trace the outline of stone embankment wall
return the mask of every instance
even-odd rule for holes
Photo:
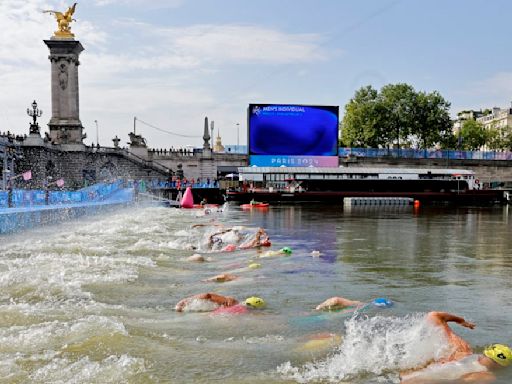
[[[98,149],[88,147],[82,151],[64,151],[43,146],[24,146],[22,149],[23,157],[15,161],[15,173],[19,174],[27,170],[32,170],[32,180],[24,182],[24,186],[31,188],[41,188],[45,183],[64,178],[66,187],[82,187],[87,179],[89,184],[93,182],[120,177],[128,179],[167,178],[170,174],[162,167],[156,167],[149,162],[132,156],[122,150],[106,149],[102,148]]]

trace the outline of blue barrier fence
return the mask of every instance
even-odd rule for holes
[[[480,151],[437,150],[431,149],[419,150],[421,149],[395,148],[391,149],[379,148],[338,148],[338,155],[341,157],[365,157],[369,158],[386,157],[410,159],[458,159],[481,160],[512,160],[512,152]]]
[[[6,191],[0,191],[0,208],[7,208],[8,206],[8,192]]]
[[[47,205],[35,206],[34,205],[15,208],[0,209],[0,235],[10,233],[54,223],[59,223],[65,220],[72,219],[87,215],[105,212],[131,203],[134,199],[134,190],[131,188],[121,188],[121,189],[113,191],[111,195],[102,197],[98,196],[98,200],[66,204]]]
[[[123,181],[117,181],[113,183],[103,183],[97,184],[75,191],[57,191],[31,190],[13,189],[11,192],[11,202],[10,207],[17,208],[34,206],[68,204],[92,202],[100,201],[108,197],[123,187]],[[9,191],[0,191],[0,208],[5,208],[9,207]]]

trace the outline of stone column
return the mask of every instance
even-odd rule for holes
[[[202,156],[205,157],[211,158],[212,154],[211,148],[209,140],[210,140],[209,128],[208,123],[208,117],[205,117],[204,123],[204,127],[203,140],[204,141],[203,146]]]
[[[50,132],[50,140],[56,144],[83,144],[83,127],[79,117],[79,90],[78,75],[79,55],[84,49],[80,42],[70,38],[56,38],[54,37],[49,40],[44,40],[50,51],[49,59],[51,63],[51,83],[52,105],[52,116],[48,124]]]

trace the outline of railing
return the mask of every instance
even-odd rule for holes
[[[379,148],[338,148],[338,155],[343,158],[359,157],[366,158],[374,158],[383,157],[407,159],[457,159],[480,160],[512,160],[512,152],[480,151],[469,151],[447,150],[422,149],[395,148],[391,149]]]
[[[183,180],[179,181],[170,181],[152,180],[147,183],[148,187],[152,189],[165,189],[169,188],[176,189],[186,189],[187,187],[198,188],[219,188],[219,183],[217,180],[213,180],[201,182],[196,182],[192,183],[192,182]]]

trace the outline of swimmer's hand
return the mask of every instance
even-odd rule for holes
[[[474,323],[468,322],[464,320],[464,321],[459,324],[462,326],[470,329],[474,329],[476,325]]]
[[[427,319],[438,325],[445,325],[449,322],[454,322],[464,327],[471,329],[475,329],[475,323],[467,322],[464,318],[445,312],[429,312],[427,315]]]

